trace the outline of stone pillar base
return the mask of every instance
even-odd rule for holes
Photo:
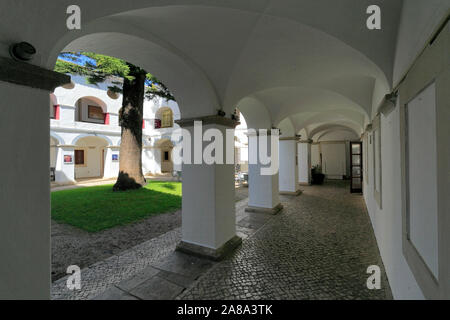
[[[182,241],[177,245],[176,250],[181,252],[203,258],[206,258],[215,261],[219,261],[223,259],[237,248],[242,242],[242,238],[235,236],[228,241],[217,249],[214,249]]]
[[[311,184],[312,183],[304,182],[299,182],[299,185],[302,186],[310,186]]]
[[[251,206],[246,207],[245,210],[246,212],[261,213],[271,214],[274,215],[278,213],[283,209],[283,206],[280,202],[278,205],[272,208],[255,207]]]
[[[298,189],[300,190],[294,191],[296,192],[286,191],[280,191],[279,194],[282,195],[288,195],[297,196],[301,194],[302,192],[302,190]]]

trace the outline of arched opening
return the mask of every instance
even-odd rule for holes
[[[104,174],[106,148],[109,144],[106,139],[95,136],[85,136],[76,140],[75,144],[74,153],[75,179],[78,181],[82,179],[93,178],[103,178]]]
[[[107,111],[107,105],[103,101],[96,97],[90,97],[83,97],[77,100],[75,104],[76,108],[75,111],[75,121],[80,122],[84,122],[100,124],[108,124]]]

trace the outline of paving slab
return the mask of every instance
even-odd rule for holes
[[[165,279],[158,276],[153,276],[147,280],[142,283],[138,286],[130,291],[131,294],[143,300],[168,300],[173,299],[181,293],[185,288],[181,286],[175,284]]]
[[[150,278],[158,274],[159,270],[149,266],[135,275],[128,279],[122,281],[116,285],[119,288],[125,291],[130,291]]]
[[[95,300],[139,300],[139,299],[118,288],[113,286],[94,298],[92,299]]]
[[[182,275],[186,277],[193,278],[195,279],[207,270],[211,268],[215,263],[209,260],[204,259],[200,258],[180,252],[175,251],[161,261],[157,263],[153,264],[154,267],[162,270]]]

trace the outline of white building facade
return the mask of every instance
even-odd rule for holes
[[[82,76],[72,76],[72,84],[56,88],[50,97],[50,168],[54,176],[53,180],[58,184],[71,184],[80,179],[93,178],[112,178],[117,177],[119,170],[121,131],[119,124],[119,111],[122,105],[122,95],[114,93],[107,88],[112,84],[107,82],[96,85],[88,84]],[[144,100],[143,123],[143,140],[142,162],[144,174],[153,174],[170,173],[177,169],[172,160],[172,150],[176,142],[171,140],[173,130],[179,127],[174,121],[181,118],[177,102],[160,99]]]

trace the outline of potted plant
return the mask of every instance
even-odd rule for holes
[[[324,181],[325,175],[322,173],[320,165],[316,165],[311,168],[312,179],[312,184],[322,185]]]

